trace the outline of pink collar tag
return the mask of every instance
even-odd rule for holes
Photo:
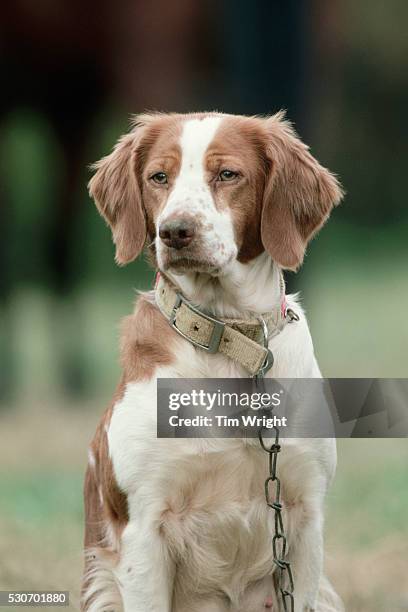
[[[283,294],[281,300],[281,314],[282,318],[286,318],[287,314],[287,309],[288,307],[285,294]]]

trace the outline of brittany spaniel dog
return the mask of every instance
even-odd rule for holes
[[[155,291],[140,294],[133,313],[123,321],[121,340],[122,377],[110,406],[104,414],[91,444],[85,483],[85,565],[82,609],[91,612],[258,612],[283,609],[277,593],[272,547],[274,515],[265,503],[264,482],[268,472],[267,458],[257,439],[169,439],[156,437],[157,378],[250,377],[263,363],[245,362],[245,348],[232,354],[220,349],[229,339],[221,334],[210,352],[190,337],[183,337]],[[130,263],[147,247],[167,291],[220,321],[254,321],[263,313],[277,313],[283,302],[299,315],[293,324],[281,325],[268,341],[274,361],[267,375],[274,378],[320,377],[306,318],[293,296],[282,297],[282,269],[296,270],[302,262],[307,244],[328,218],[332,209],[343,195],[337,179],[313,157],[281,113],[265,118],[212,113],[138,115],[132,130],[118,141],[112,153],[97,163],[89,192],[112,231],[118,265]],[[279,455],[283,520],[288,538],[287,556],[294,576],[294,610],[328,612],[344,608],[323,572],[323,523],[325,494],[334,474],[337,457],[334,439],[286,439]],[[236,324],[234,341],[246,340]],[[249,339],[255,349],[260,340]]]

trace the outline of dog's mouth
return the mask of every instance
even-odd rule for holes
[[[164,271],[168,270],[173,272],[176,274],[183,274],[189,272],[203,273],[215,276],[219,275],[220,271],[220,267],[208,260],[203,260],[186,254],[167,257],[163,265]]]
[[[224,246],[212,243],[213,250],[206,244],[206,240],[198,239],[194,239],[190,245],[182,248],[176,248],[168,247],[160,243],[154,245],[155,255],[159,268],[164,272],[169,271],[179,275],[186,273],[199,273],[217,277],[222,274],[237,254],[233,251],[229,252]]]

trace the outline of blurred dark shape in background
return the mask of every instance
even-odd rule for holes
[[[355,297],[354,287],[378,264],[378,276],[371,281],[387,294],[388,266],[406,258],[408,218],[404,201],[407,129],[405,116],[408,100],[408,44],[404,25],[408,17],[408,5],[399,0],[391,8],[379,0],[338,1],[300,0],[246,2],[237,0],[124,2],[57,0],[35,3],[19,0],[2,7],[0,58],[3,85],[0,100],[1,225],[0,258],[0,400],[65,393],[81,397],[105,391],[99,380],[103,378],[108,389],[115,379],[113,321],[130,309],[130,287],[149,287],[153,275],[141,260],[120,271],[114,267],[110,237],[87,197],[88,165],[108,152],[121,133],[127,130],[129,115],[149,109],[168,111],[211,110],[251,114],[274,113],[282,107],[321,162],[339,173],[349,194],[346,204],[339,209],[320,240],[312,245],[305,272],[289,278],[290,289],[325,291],[332,287],[334,278],[347,277],[346,291]],[[373,348],[366,344],[355,357],[357,365],[364,359],[368,369],[359,375],[386,375],[385,361],[370,362]],[[345,375],[351,364],[345,338],[337,359],[328,360],[332,375]],[[407,338],[407,327],[387,356],[401,362],[401,342]],[[355,275],[344,274],[345,261]],[[320,348],[325,353],[323,334]]]

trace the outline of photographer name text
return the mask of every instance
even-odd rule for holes
[[[176,415],[169,416],[169,424],[173,427],[191,427],[196,428],[211,427],[215,426],[220,427],[232,428],[245,427],[260,427],[268,429],[276,427],[287,427],[287,417],[279,417],[275,415],[271,417],[254,415],[241,415],[238,417],[230,417],[223,415],[215,415],[214,417],[199,415],[192,417],[180,417]]]

